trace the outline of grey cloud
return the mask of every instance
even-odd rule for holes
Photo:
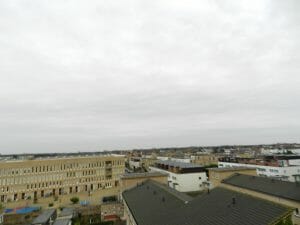
[[[278,1],[262,0],[194,1],[185,2],[165,0],[143,1],[134,0],[129,2],[119,1],[26,1],[16,0],[0,2],[0,153],[17,152],[75,151],[111,149],[117,148],[122,149],[140,147],[264,143],[285,141],[300,142],[300,106],[297,102],[300,96],[299,57],[300,22],[299,15],[300,4],[298,0]]]

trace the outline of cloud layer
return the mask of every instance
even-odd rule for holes
[[[100,0],[80,1],[29,1],[0,1],[0,153],[81,151],[169,146],[270,143],[279,142],[300,142],[300,44],[300,2],[296,0],[238,0],[201,1],[157,0],[104,1]]]

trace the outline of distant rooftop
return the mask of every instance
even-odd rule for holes
[[[222,181],[223,183],[243,188],[263,193],[275,196],[292,200],[300,202],[300,184],[296,184],[298,183],[284,181],[272,179],[265,177],[252,176],[248,175],[238,174],[236,174]]]
[[[200,168],[204,166],[200,165],[191,163],[182,162],[169,160],[160,160],[155,163],[157,164],[167,165],[169,166],[183,168]]]
[[[235,171],[250,170],[256,170],[256,168],[242,167],[221,167],[219,168],[208,168],[208,170],[213,171],[225,172],[230,171]]]
[[[4,156],[0,156],[0,163],[20,162],[26,161],[39,160],[52,160],[65,159],[82,158],[99,157],[107,157],[111,156],[116,157],[124,157],[123,155],[113,154],[96,154],[94,153],[88,154],[84,153],[86,154],[57,154],[59,155],[54,154],[36,155],[24,156],[10,157]]]
[[[126,173],[122,175],[121,174],[121,179],[139,178],[142,177],[153,177],[168,176],[166,173],[154,172],[146,172],[144,173]]]
[[[74,209],[72,208],[63,208],[63,209],[59,215],[59,217],[73,216],[74,212]]]

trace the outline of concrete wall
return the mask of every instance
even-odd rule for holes
[[[222,180],[227,178],[231,176],[236,173],[244,174],[249,175],[256,176],[256,170],[254,167],[253,169],[245,170],[241,170],[225,171],[221,171],[209,170],[209,176],[210,188],[214,188],[220,185],[220,184]]]
[[[126,225],[137,225],[136,220],[135,222],[134,218],[131,213],[125,201],[124,202],[124,217],[121,219],[126,220],[127,224],[126,222]]]
[[[151,177],[147,176],[143,177],[127,178],[121,178],[121,189],[122,193],[123,191],[134,187],[137,186],[138,183],[142,183],[142,182],[147,180],[150,179],[158,182],[164,184],[168,184],[168,177],[165,175],[161,175],[163,176],[155,176]]]

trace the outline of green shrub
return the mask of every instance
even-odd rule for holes
[[[77,197],[74,197],[70,198],[70,200],[73,204],[77,204],[79,202],[79,198]]]

